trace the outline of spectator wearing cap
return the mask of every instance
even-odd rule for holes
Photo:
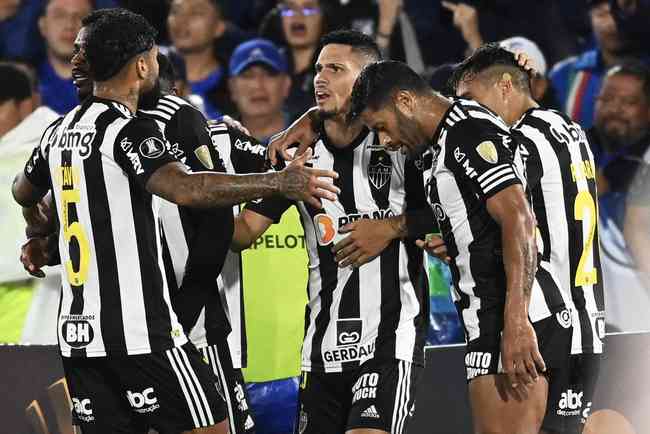
[[[546,108],[559,109],[553,88],[547,76],[547,63],[544,55],[537,44],[530,39],[520,36],[515,36],[501,41],[500,44],[503,48],[513,53],[525,53],[530,59],[532,68],[535,70],[536,74],[531,80],[531,92],[534,99],[542,106]]]
[[[596,40],[597,48],[585,52],[577,56],[569,58],[557,64],[550,72],[550,78],[557,95],[562,110],[585,128],[590,128],[594,121],[595,100],[598,95],[604,75],[608,68],[620,62],[624,56],[631,54],[616,25],[608,0],[589,0],[589,14],[592,30]]]
[[[60,114],[68,112],[78,104],[77,92],[72,80],[72,66],[70,62],[73,54],[75,37],[81,26],[81,19],[93,10],[91,0],[49,0],[46,5],[43,16],[38,21],[39,30],[45,41],[46,47],[46,58],[38,68],[38,76],[42,103]]]
[[[287,116],[283,110],[291,85],[286,59],[280,50],[269,40],[258,38],[244,43],[238,46],[231,57],[229,68],[230,76],[229,83],[230,91],[243,125],[249,130],[252,136],[262,142],[267,142],[271,136],[283,130],[288,124]]]
[[[228,91],[227,78],[227,53],[218,50],[218,43],[224,36],[227,30],[228,24],[224,18],[222,1],[218,0],[172,0],[167,21],[170,39],[174,47],[183,58],[186,66],[187,77],[192,93],[202,98],[205,116],[209,119],[215,119],[224,114],[232,113],[233,108]]]

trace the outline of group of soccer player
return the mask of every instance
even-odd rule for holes
[[[458,67],[452,79],[457,98],[443,98],[404,63],[383,60],[372,38],[347,29],[330,33],[322,39],[314,81],[316,106],[270,144],[271,171],[255,140],[230,125],[208,123],[198,110],[174,94],[173,72],[155,45],[156,32],[141,16],[121,9],[97,10],[85,18],[76,40],[73,76],[83,103],[51,125],[13,185],[14,198],[20,204],[33,237],[23,250],[22,263],[34,274],[45,264],[63,264],[58,336],[76,424],[85,433],[140,432],[254,433],[255,429],[240,369],[245,363],[245,329],[238,252],[248,247],[292,205],[299,208],[310,264],[296,433],[403,433],[414,415],[416,391],[424,366],[424,344],[429,312],[425,250],[449,261],[454,282],[453,292],[468,341],[465,366],[476,433],[579,433],[589,413],[604,332],[604,310],[598,251],[597,212],[593,157],[582,128],[562,114],[539,107],[530,95],[529,75],[513,54],[493,45],[484,45]],[[301,145],[293,156],[286,148],[295,141]],[[292,270],[258,270],[271,276]]]

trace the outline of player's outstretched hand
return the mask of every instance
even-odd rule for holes
[[[302,155],[318,138],[318,133],[313,130],[313,117],[318,110],[315,106],[309,110],[294,122],[285,130],[272,137],[267,148],[267,156],[273,165],[278,164],[278,154],[286,161],[290,161],[295,157]],[[299,146],[293,157],[287,152],[288,148]]]
[[[358,267],[370,261],[382,252],[389,244],[392,240],[390,224],[385,220],[360,219],[344,226],[339,229],[339,233],[346,233],[349,235],[337,243],[333,246],[332,251],[335,255],[336,260],[340,267],[344,267],[351,266]]]
[[[519,320],[509,320],[506,316],[501,344],[503,368],[513,388],[522,386],[527,386],[537,381],[539,373],[546,371],[546,367],[543,359],[539,351],[537,337],[534,329],[530,321],[526,318]]]
[[[38,278],[42,278],[45,277],[45,273],[40,269],[47,264],[49,260],[47,250],[48,242],[46,237],[35,237],[29,239],[26,243],[21,246],[21,251],[20,260],[25,270],[31,275]]]
[[[429,253],[430,255],[435,256],[444,262],[449,263],[451,259],[448,255],[447,250],[446,244],[442,238],[434,234],[431,234],[427,236],[426,240],[416,240],[416,245]]]
[[[289,199],[306,202],[319,209],[322,208],[321,199],[326,199],[334,202],[340,192],[339,188],[334,185],[332,180],[338,178],[338,174],[334,171],[310,168],[304,165],[312,158],[312,151],[309,147],[306,152],[294,160],[281,172],[280,189],[283,194]]]

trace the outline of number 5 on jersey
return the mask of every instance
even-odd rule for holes
[[[68,166],[61,166],[62,182],[62,191],[61,191],[63,230],[64,237],[69,252],[74,242],[78,246],[79,252],[79,260],[78,269],[75,270],[72,259],[68,259],[65,263],[69,283],[74,286],[81,286],[86,282],[90,257],[90,250],[87,237],[78,219],[73,222],[70,213],[71,206],[73,206],[80,201],[80,191],[74,188],[74,169]]]

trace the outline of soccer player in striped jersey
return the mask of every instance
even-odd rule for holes
[[[451,101],[432,90],[421,77],[401,62],[387,61],[368,65],[355,84],[352,97],[351,119],[361,118],[367,126],[378,133],[382,144],[393,149],[400,148],[414,158],[429,150],[433,155],[432,177],[429,181],[430,201],[447,245],[459,312],[466,331],[468,345],[465,362],[475,429],[477,433],[533,433],[539,430],[544,415],[548,384],[544,372],[565,364],[570,342],[570,321],[559,324],[555,314],[566,310],[560,292],[547,272],[538,272],[533,216],[523,185],[521,151],[502,120],[478,103],[468,100]]]
[[[566,305],[572,308],[573,332],[570,363],[551,377],[547,412],[543,425],[544,431],[550,433],[579,433],[590,411],[603,346],[604,328],[604,301],[602,271],[599,258],[597,197],[594,160],[586,134],[579,125],[560,112],[539,107],[530,94],[529,76],[517,63],[513,55],[496,44],[486,44],[459,65],[452,78],[453,86],[458,96],[473,99],[485,105],[497,114],[510,126],[513,136],[524,145],[527,151],[526,175],[537,223],[541,256],[540,267],[547,269],[555,276],[560,285]]]
[[[164,279],[157,215],[158,201],[153,194],[182,205],[200,207],[229,206],[238,202],[280,194],[318,204],[321,197],[334,198],[335,188],[318,177],[334,177],[335,173],[304,168],[303,162],[277,174],[249,176],[230,176],[210,172],[190,173],[170,152],[160,131],[154,121],[133,117],[140,95],[153,87],[158,74],[156,32],[143,17],[124,10],[98,10],[84,24],[87,28],[85,53],[94,81],[93,96],[48,128],[22,173],[17,176],[13,186],[14,198],[25,208],[33,208],[48,191],[52,189],[60,222],[59,247],[64,273],[58,329],[59,342],[66,375],[75,407],[74,412],[85,433],[126,431],[141,432],[144,426],[152,426],[163,432],[219,433],[228,431],[224,404],[213,385],[215,378],[194,347],[188,342],[169,301],[169,290]]]
[[[339,267],[332,246],[344,236],[338,231],[349,222],[361,219],[393,219],[400,221],[405,210],[426,208],[422,172],[398,153],[389,153],[379,146],[376,135],[368,131],[360,122],[347,123],[347,115],[352,85],[364,65],[379,59],[379,50],[372,39],[358,32],[341,31],[328,34],[322,40],[316,67],[315,85],[317,105],[325,120],[321,128],[321,137],[314,147],[313,167],[336,169],[340,176],[336,183],[342,189],[338,201],[317,208],[303,202],[297,202],[304,230],[309,259],[308,303],[305,314],[306,323],[302,352],[302,375],[299,396],[300,409],[298,427],[299,433],[348,432],[357,434],[373,432],[402,433],[410,418],[418,375],[422,368],[424,335],[428,315],[427,290],[423,267],[423,252],[410,240],[394,239],[379,256],[359,267]],[[234,248],[248,247],[295,201],[264,201],[251,204],[236,218]]]
[[[243,318],[243,304],[228,303],[220,294],[221,286],[217,282],[226,263],[233,232],[233,215],[230,208],[196,209],[180,206],[162,199],[160,215],[163,232],[163,257],[168,285],[170,289],[172,305],[190,340],[208,362],[218,380],[220,393],[226,402],[231,434],[253,433],[255,425],[249,406],[241,368],[239,342],[230,340],[229,336],[233,328],[240,328],[239,318]],[[174,94],[175,73],[172,65],[165,55],[158,54],[160,70],[157,86],[140,99],[138,115],[155,120],[171,147],[172,153],[192,171],[213,171],[225,173],[226,169],[217,151],[212,145],[210,129],[206,120],[199,110]],[[218,124],[222,128],[228,130],[227,124]],[[231,352],[231,344],[237,347]],[[231,319],[238,322],[231,325]]]

